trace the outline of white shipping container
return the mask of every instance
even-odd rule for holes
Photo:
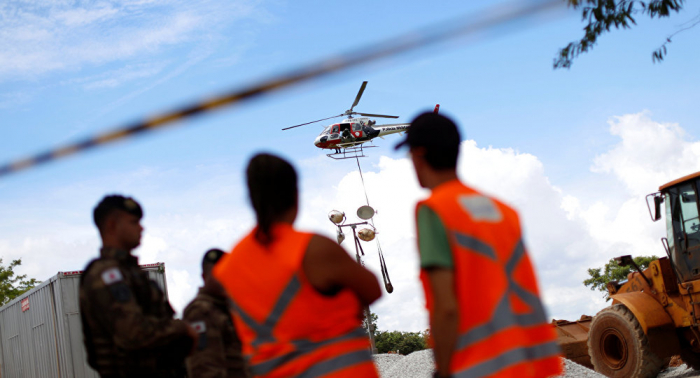
[[[71,272],[60,272],[31,290],[16,298],[0,308],[0,377],[5,378],[99,378],[98,374],[88,366],[83,341],[78,292],[81,270]],[[165,300],[169,299],[167,289],[164,263],[140,265],[164,292]]]

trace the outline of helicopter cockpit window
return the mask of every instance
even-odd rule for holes
[[[330,132],[330,126],[326,126],[328,127],[325,127],[323,131],[322,130],[321,135],[328,135]]]
[[[332,126],[332,130],[331,133],[334,134],[338,134],[339,132],[339,127],[340,125],[338,124],[336,124]]]
[[[358,121],[358,123],[354,123],[353,126],[353,131],[361,131],[361,125]]]

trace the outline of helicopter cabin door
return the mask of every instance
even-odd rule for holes
[[[362,125],[362,124],[358,122],[352,124],[352,134],[355,138],[359,138],[363,136]]]
[[[336,124],[332,125],[330,133],[330,139],[339,139],[340,135],[339,136],[340,130],[340,126],[339,124]]]

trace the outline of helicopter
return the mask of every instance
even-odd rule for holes
[[[281,130],[286,130],[334,118],[346,116],[341,122],[329,125],[317,136],[314,142],[315,146],[322,149],[330,149],[336,152],[326,155],[336,160],[365,157],[363,147],[377,147],[375,146],[363,146],[363,144],[377,137],[382,138],[386,135],[405,132],[409,128],[410,123],[385,124],[377,125],[375,121],[368,117],[387,118],[399,118],[397,116],[356,112],[352,109],[358,104],[367,85],[367,80],[363,82],[351,107],[343,113],[329,117],[284,128]],[[439,109],[439,104],[437,104],[433,112],[437,113]],[[358,115],[363,116],[356,118],[352,115]]]

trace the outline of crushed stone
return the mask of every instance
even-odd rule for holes
[[[374,358],[381,378],[431,378],[434,371],[435,362],[433,356],[432,349],[425,349],[427,350],[417,351],[405,356],[394,354],[383,354],[375,355]]]
[[[684,364],[677,367],[670,367],[664,370],[659,374],[657,378],[696,378],[700,377],[700,371],[695,370],[691,368]]]
[[[434,361],[433,354],[431,349],[421,351],[417,351],[406,356],[395,354],[380,354],[374,355],[374,360],[381,378],[431,378],[434,371]],[[565,373],[557,378],[604,378],[606,377],[586,367],[567,359],[562,359],[565,366]],[[667,368],[659,374],[658,378],[700,378],[700,371],[695,371],[689,368],[685,364],[678,367]]]
[[[577,363],[567,359],[562,358],[565,367],[565,371],[563,375],[557,377],[564,378],[572,378],[576,377],[587,378],[606,378],[605,376]]]

